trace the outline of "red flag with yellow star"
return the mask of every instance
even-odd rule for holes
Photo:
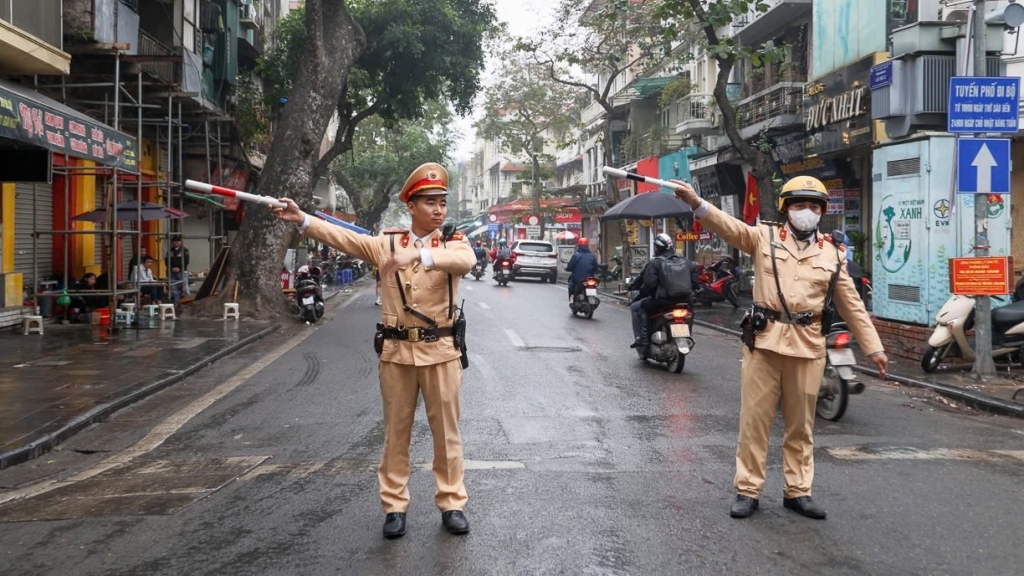
[[[743,220],[749,225],[754,225],[759,214],[759,198],[757,182],[752,172],[748,172],[747,180],[746,193],[744,197]]]

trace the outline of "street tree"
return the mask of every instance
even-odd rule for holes
[[[737,18],[750,12],[766,12],[771,6],[763,0],[660,0],[654,12],[665,21],[665,37],[673,39],[686,35],[692,37],[693,32],[700,34],[704,50],[716,60],[718,68],[713,94],[715,102],[721,112],[722,124],[726,134],[744,162],[750,166],[758,188],[759,212],[762,219],[774,220],[777,216],[774,170],[769,145],[763,133],[756,142],[745,141],[739,133],[737,108],[728,96],[727,89],[729,78],[735,65],[749,58],[756,67],[781,60],[784,56],[785,47],[770,42],[759,46],[744,46],[731,37],[721,35],[719,31],[731,26]]]
[[[555,160],[549,150],[569,143],[572,128],[576,125],[582,89],[554,80],[550,71],[555,70],[555,76],[562,75],[560,70],[538,63],[531,57],[521,52],[507,50],[498,55],[500,75],[494,83],[486,88],[483,107],[484,115],[476,124],[477,134],[487,139],[498,141],[503,151],[520,158],[525,157],[531,166],[530,183],[533,212],[539,214],[544,168]]]

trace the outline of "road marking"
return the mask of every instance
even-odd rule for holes
[[[846,447],[832,447],[824,449],[832,456],[844,460],[957,460],[980,461],[1003,461],[1010,459],[1024,461],[1024,450],[984,450],[953,448],[942,448],[922,449],[910,447],[886,447],[848,446]]]
[[[519,335],[513,329],[509,328],[510,329],[505,329],[505,332],[511,341],[513,345],[519,348],[525,347],[525,343]]]
[[[490,382],[495,380],[495,373],[483,356],[476,353],[469,353],[471,361],[470,368],[475,368],[482,375],[486,382]]]
[[[489,306],[484,302],[479,302],[480,307],[483,309],[489,309]]]
[[[193,418],[301,343],[316,331],[301,331],[291,340],[270,353],[254,364],[249,366],[209,392],[191,403],[157,425],[143,438],[123,451],[104,460],[92,468],[63,480],[52,480],[0,495],[0,505],[16,500],[32,497],[91,478],[106,471],[126,463],[156,448]],[[356,299],[350,298],[333,310],[343,309]]]
[[[461,286],[460,284],[460,287],[462,287],[466,289],[468,291],[473,291],[473,287],[469,285]]]

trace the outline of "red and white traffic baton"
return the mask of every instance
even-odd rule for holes
[[[678,186],[678,184],[659,179],[625,171],[607,166],[604,166],[602,170],[607,175],[618,178],[623,178],[639,182],[642,182],[675,190]]]
[[[209,184],[192,180],[186,180],[185,187],[194,190],[210,194],[210,193],[222,196],[235,198],[239,200],[261,204],[273,207],[286,208],[287,204],[274,198],[249,193],[219,186]]]

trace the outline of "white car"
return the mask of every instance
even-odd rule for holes
[[[516,256],[513,268],[513,278],[526,277],[534,277],[544,281],[555,283],[557,279],[557,272],[558,262],[557,253],[553,245],[549,242],[534,240],[517,240],[512,244],[512,249]]]

